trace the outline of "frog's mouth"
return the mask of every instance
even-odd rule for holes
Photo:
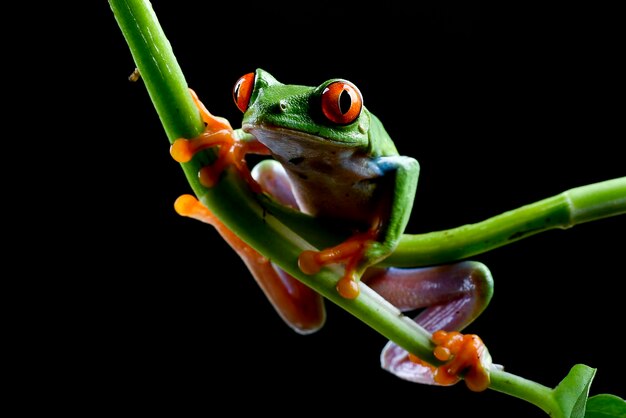
[[[268,148],[274,155],[286,160],[291,160],[295,158],[310,158],[333,154],[349,152],[354,152],[355,147],[351,144],[337,141],[313,134],[296,130],[264,124],[243,124],[242,130],[253,135],[260,142]]]

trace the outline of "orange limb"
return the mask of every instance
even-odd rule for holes
[[[433,372],[434,381],[441,385],[451,385],[456,383],[462,378],[458,375],[463,374],[463,379],[470,390],[477,392],[487,389],[490,383],[489,373],[482,361],[486,348],[480,337],[474,334],[465,335],[455,331],[451,332],[440,330],[432,334],[432,339],[436,346],[434,350],[435,357],[445,363],[437,368],[409,353],[410,361],[430,367]]]
[[[190,161],[197,152],[215,146],[219,147],[217,159],[211,166],[203,167],[198,174],[202,185],[209,188],[214,186],[225,168],[232,165],[249,185],[254,192],[260,193],[261,189],[251,176],[245,157],[250,153],[268,155],[270,151],[258,141],[241,141],[236,138],[229,122],[224,118],[214,116],[207,110],[194,91],[189,89],[193,99],[200,112],[202,120],[205,124],[205,131],[197,137],[191,139],[179,138],[171,146],[170,153],[176,161],[182,163]]]
[[[213,225],[223,238],[236,252],[244,262],[261,288],[284,321],[296,331],[302,334],[312,333],[322,327],[325,320],[325,312],[321,296],[313,290],[274,266],[271,261],[252,248],[230,230],[207,208],[191,195],[182,195],[176,201],[174,205],[176,213]]]
[[[337,284],[336,289],[341,296],[347,299],[355,299],[359,294],[358,275],[358,270],[363,259],[370,242],[374,240],[376,234],[375,228],[365,233],[356,234],[344,242],[336,246],[319,251],[314,251],[306,250],[301,253],[298,260],[298,264],[301,270],[306,274],[314,274],[320,271],[325,265],[336,263],[341,263],[345,264],[345,270],[344,274]]]

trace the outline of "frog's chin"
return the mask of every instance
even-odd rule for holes
[[[272,151],[272,153],[281,155],[299,153],[309,154],[322,152],[320,151],[331,149],[338,150],[342,149],[347,150],[355,148],[353,144],[336,141],[317,135],[292,129],[265,124],[243,124],[242,129],[243,131],[251,134]]]

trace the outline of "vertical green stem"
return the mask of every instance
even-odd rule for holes
[[[111,8],[130,49],[131,53],[168,137],[170,143],[181,137],[192,138],[203,132],[204,125],[197,109],[189,93],[187,83],[169,42],[160,25],[149,1],[141,0],[109,0]],[[181,165],[194,192],[201,193],[203,189],[198,180],[197,173],[200,167],[197,161]]]
[[[134,0],[121,1],[111,0],[110,4],[130,49],[137,66],[141,71],[141,75],[144,80],[149,94],[168,136],[171,142],[180,137],[192,137],[201,133],[203,129],[203,124],[198,111],[190,97],[185,79],[172,50],[171,46],[160,25],[153,24],[157,18],[149,2]]]

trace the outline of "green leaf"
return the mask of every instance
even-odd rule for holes
[[[626,401],[617,396],[609,394],[599,394],[588,399],[585,418],[626,418]]]
[[[557,403],[560,410],[560,416],[567,418],[585,418],[585,413],[590,386],[597,370],[582,364],[577,364],[572,368],[568,374],[559,384],[554,390],[554,398]]]

